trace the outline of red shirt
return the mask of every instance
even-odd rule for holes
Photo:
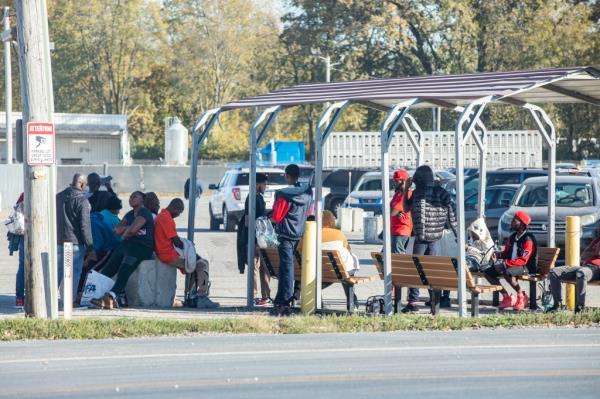
[[[412,232],[413,226],[412,220],[410,212],[404,212],[403,201],[404,197],[404,193],[400,191],[395,193],[390,203],[391,210],[397,210],[403,212],[395,216],[391,216],[391,234],[395,236],[410,236]],[[408,197],[410,198],[413,193],[409,192]]]
[[[160,260],[165,263],[171,263],[180,257],[178,253],[175,249],[172,240],[173,238],[177,237],[176,226],[173,218],[167,209],[163,209],[158,215],[155,220],[155,230],[154,234],[155,246],[155,253]]]
[[[600,267],[600,238],[596,238],[585,248],[584,252],[590,252],[590,256],[586,255],[586,259],[582,259],[584,265],[589,264]]]

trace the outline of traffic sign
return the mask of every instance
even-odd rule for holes
[[[31,122],[27,124],[27,137],[28,165],[51,165],[55,163],[55,132],[53,123]]]

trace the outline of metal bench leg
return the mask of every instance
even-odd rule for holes
[[[347,295],[347,310],[350,314],[355,312],[354,290],[354,286],[349,284],[343,283],[344,289]]]
[[[536,310],[538,309],[537,304],[537,282],[533,281],[530,281],[529,284],[530,288],[529,299],[530,310]]]
[[[431,301],[431,312],[434,316],[435,315],[439,314],[440,306],[441,295],[441,291],[437,290],[433,290],[432,292]]]
[[[474,317],[479,317],[479,294],[477,293],[472,292],[471,295],[471,316]]]
[[[401,302],[402,287],[395,286],[394,289],[394,313],[398,313],[398,310],[400,306]]]
[[[494,291],[493,294],[493,298],[492,305],[496,307],[499,306],[500,301],[499,300],[499,291]]]

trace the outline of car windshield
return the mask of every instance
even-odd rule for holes
[[[370,178],[372,179],[361,179],[357,185],[357,191],[381,191],[381,179],[376,179]],[[394,190],[394,185],[393,180],[390,180],[390,190]]]
[[[592,185],[588,183],[556,183],[556,205],[560,207],[574,207],[572,208],[592,206],[594,202],[594,195]],[[514,203],[516,206],[523,207],[547,206],[548,187],[546,183],[538,184],[527,184],[521,187]]]
[[[257,173],[264,173],[267,177],[267,185],[287,185],[287,182],[285,178],[285,174],[282,172],[259,172]],[[240,173],[237,177],[236,184],[234,185],[241,186],[245,186],[249,185],[249,173]]]

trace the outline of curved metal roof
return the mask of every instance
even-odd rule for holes
[[[555,103],[589,103],[600,106],[600,69],[590,66],[519,71],[478,73],[455,75],[436,75],[388,79],[380,79],[325,83],[308,83],[277,90],[269,93],[232,102],[223,106],[222,110],[250,107],[258,107],[280,105],[287,107],[310,104],[347,100],[382,109],[388,108],[402,101],[417,98],[418,102],[414,107],[428,108],[433,107],[453,107],[466,105],[477,99],[490,96],[493,102],[508,103],[517,105]]]

